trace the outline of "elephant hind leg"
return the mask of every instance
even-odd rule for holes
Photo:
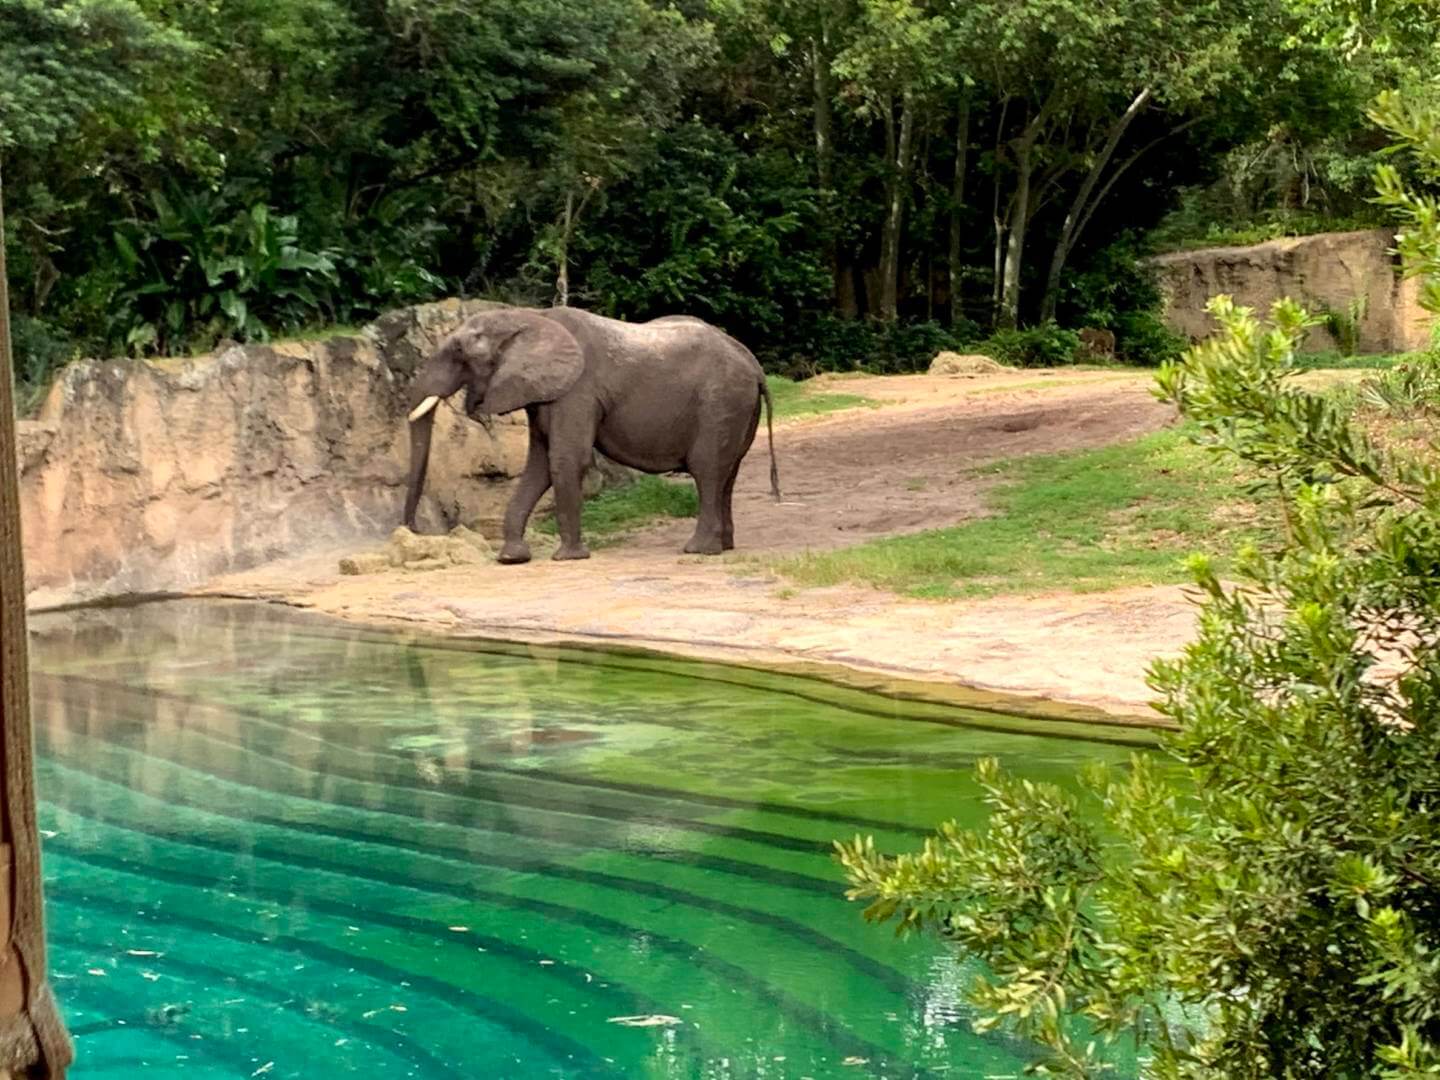
[[[730,471],[722,492],[722,548],[727,551],[734,549],[734,527],[732,502],[734,489],[740,466],[738,459]]]
[[[684,553],[712,555],[720,554],[725,550],[724,529],[723,498],[726,486],[724,475],[711,464],[691,467],[690,471],[696,485],[700,506],[694,534],[684,548]]]
[[[733,493],[743,460],[753,442],[761,416],[760,403],[757,401],[753,415],[741,441],[734,449],[733,462],[730,466],[724,483],[721,502],[722,524],[722,548],[727,551],[734,550]]]
[[[741,463],[753,440],[760,414],[758,397],[748,417],[733,410],[716,410],[715,422],[698,438],[687,460],[687,467],[695,479],[700,500],[700,508],[695,533],[685,550],[689,553],[719,554],[734,547],[732,504],[733,490]]]

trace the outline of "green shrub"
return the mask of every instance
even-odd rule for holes
[[[1116,357],[1131,364],[1153,366],[1178,357],[1187,343],[1166,327],[1161,316],[1163,301],[1154,270],[1142,261],[1138,240],[1127,236],[1099,252],[1079,272],[1066,276],[1058,308],[1059,320],[1066,326],[1108,329],[1116,335]]]
[[[1396,418],[1409,418],[1440,410],[1440,354],[1430,353],[1415,356],[1402,361],[1389,370],[1365,380],[1358,389],[1359,400],[1372,409]]]
[[[1159,310],[1162,300],[1155,272],[1141,260],[1137,240],[1126,236],[1093,255],[1082,268],[1065,276],[1057,306],[1057,318],[1063,325],[1118,330],[1118,321],[1128,313]]]
[[[839,847],[856,898],[871,899],[866,917],[942,932],[989,972],[971,993],[989,1028],[1003,1024],[1044,1045],[1042,1073],[1082,1079],[1110,1073],[1107,1040],[1133,1041],[1150,1080],[1229,1080],[1422,1077],[1440,1074],[1440,674],[1440,476],[1429,462],[1406,460],[1373,446],[1336,401],[1290,386],[1295,348],[1310,321],[1293,302],[1280,302],[1270,332],[1223,297],[1211,307],[1223,330],[1159,373],[1157,390],[1199,428],[1201,443],[1262,471],[1286,509],[1287,537],[1277,551],[1243,550],[1226,584],[1205,557],[1190,562],[1204,602],[1196,639],[1178,659],[1155,662],[1150,681],[1177,730],[1164,743],[1182,778],[1157,755],[1136,756],[1125,774],[1090,771],[1081,795],[1005,776],[992,760],[978,770],[993,815],[983,832],[946,823],[919,853],[886,858],[864,837]]]
[[[173,355],[195,345],[208,346],[222,336],[264,340],[270,329],[296,328],[334,311],[333,289],[339,279],[332,252],[307,249],[300,244],[298,217],[278,214],[262,202],[243,206],[228,192],[168,196],[152,191],[150,212],[119,223],[113,233],[114,261],[121,269],[123,284],[113,299],[110,340],[130,353]]]
[[[601,207],[581,223],[572,250],[576,280],[583,280],[588,305],[605,314],[641,320],[680,311],[706,319],[741,334],[746,341],[779,337],[810,306],[827,300],[831,281],[817,237],[820,225],[806,167],[790,153],[745,154],[729,133],[692,121],[658,138],[655,158],[648,167],[605,193]]]
[[[16,384],[22,389],[22,401],[44,390],[56,372],[74,356],[75,346],[66,333],[41,320],[14,311],[11,316],[11,340],[14,359]]]
[[[1018,367],[1056,367],[1075,363],[1080,349],[1079,335],[1052,322],[1037,327],[999,331],[976,346],[978,350],[1002,363]]]
[[[925,371],[938,352],[967,350],[980,337],[977,325],[970,323],[948,328],[933,322],[884,324],[873,320],[845,319],[831,315],[814,315],[787,333],[781,343],[762,349],[759,356],[767,370],[794,378],[805,378],[826,371],[864,371],[876,374],[899,374]]]
[[[1118,358],[1128,363],[1143,366],[1156,366],[1178,358],[1187,346],[1187,341],[1168,327],[1158,312],[1149,310],[1124,312],[1117,317],[1113,328],[1116,336],[1116,349]]]

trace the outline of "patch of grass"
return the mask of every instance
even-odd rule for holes
[[[775,419],[783,419],[811,415],[820,415],[856,407],[876,407],[877,403],[860,395],[845,393],[831,393],[811,387],[807,382],[798,382],[779,376],[766,376],[772,397]]]
[[[1249,246],[1283,238],[1304,236],[1327,232],[1339,232],[1380,227],[1381,223],[1362,216],[1334,217],[1307,212],[1288,211],[1280,213],[1269,220],[1254,221],[1241,226],[1212,222],[1200,229],[1195,223],[1176,220],[1163,222],[1150,238],[1160,250],[1197,250],[1215,247]]]
[[[1388,369],[1416,354],[1356,355],[1346,356],[1334,351],[1297,355],[1294,362],[1300,370],[1357,370]]]
[[[642,475],[632,483],[620,488],[609,489],[592,498],[586,499],[582,511],[582,531],[588,542],[601,545],[617,540],[627,532],[656,519],[695,517],[698,513],[698,500],[693,482],[668,479],[662,476]],[[535,530],[545,535],[558,535],[558,526],[552,514],[536,522]]]
[[[786,558],[774,564],[777,571],[808,587],[860,582],[918,598],[952,598],[1051,590],[1094,591],[1129,585],[1186,581],[1183,559],[1192,552],[1229,553],[1240,543],[1272,536],[1277,524],[1269,504],[1255,504],[1244,476],[1171,429],[1132,442],[1081,452],[1020,459],[982,470],[999,482],[989,495],[994,515],[956,527],[879,540],[843,550]]]

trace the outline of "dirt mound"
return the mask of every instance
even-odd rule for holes
[[[972,376],[1002,373],[1006,371],[1006,367],[988,356],[977,354],[961,354],[949,351],[942,351],[933,360],[927,372],[933,376]]]

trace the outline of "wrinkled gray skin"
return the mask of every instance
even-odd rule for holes
[[[536,503],[553,484],[561,545],[555,559],[588,558],[580,532],[581,480],[595,447],[614,461],[648,473],[686,471],[694,478],[701,505],[695,530],[684,551],[714,555],[735,547],[731,503],[736,474],[757,430],[762,399],[771,406],[764,375],[754,356],[738,341],[698,319],[676,315],[641,324],[624,323],[566,307],[544,311],[504,307],[475,315],[442,342],[417,372],[409,400],[412,411],[432,397],[447,398],[464,388],[466,413],[474,418],[526,409],[530,439],[527,461],[505,515],[501,563],[524,563],[531,558],[524,531]],[[411,422],[411,457],[403,522],[412,529],[427,470],[435,405]],[[771,431],[771,493],[780,497]]]

